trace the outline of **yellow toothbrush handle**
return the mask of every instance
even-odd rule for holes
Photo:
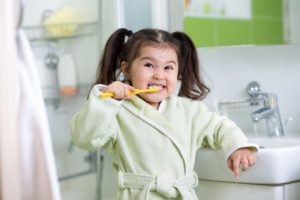
[[[115,95],[112,93],[103,93],[98,96],[101,98],[107,98],[112,97]],[[129,94],[131,95],[138,94],[141,92],[137,91],[133,92],[130,91]]]
[[[149,92],[148,89],[137,89],[134,91],[129,91],[129,94],[132,95],[141,93],[145,92]]]
[[[129,92],[130,95],[133,95],[141,93],[150,92],[157,92],[160,90],[156,88],[150,88],[148,89],[136,89],[134,92],[130,91]],[[103,93],[98,96],[101,98],[105,98],[112,97],[115,95],[112,93]]]
[[[130,93],[132,94],[147,93],[147,92],[154,93],[152,92],[157,92],[160,90],[157,88],[150,88],[146,89],[137,89],[133,92]]]
[[[98,96],[101,98],[105,98],[112,97],[115,95],[112,93],[103,93]]]

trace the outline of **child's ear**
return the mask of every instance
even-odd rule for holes
[[[128,81],[130,78],[129,73],[130,75],[129,71],[129,67],[127,62],[126,61],[122,61],[121,64],[121,70],[125,76]]]

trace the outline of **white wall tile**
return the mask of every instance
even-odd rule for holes
[[[248,98],[245,90],[248,83],[254,80],[259,82],[263,91],[276,93],[278,95],[279,105],[283,120],[289,117],[294,117],[293,121],[289,122],[287,127],[289,131],[296,131],[300,132],[300,108],[299,104],[300,96],[300,45],[275,45],[273,46],[247,46],[235,47],[213,48],[202,48],[198,50],[200,62],[204,72],[204,76],[212,90],[211,94],[205,101],[211,109],[216,110],[216,102],[226,100],[226,101],[237,100],[244,100]],[[244,115],[249,115],[249,110],[246,114]],[[235,116],[230,117],[235,118]],[[244,123],[240,121],[239,123]]]

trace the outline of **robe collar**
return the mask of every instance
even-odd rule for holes
[[[177,117],[172,115],[172,109],[168,109],[169,106],[174,107],[171,105],[175,103],[175,98],[172,96],[163,102],[162,101],[160,106],[163,106],[160,111],[156,109],[152,106],[147,103],[137,95],[135,95],[129,100],[125,100],[122,104],[123,107],[150,125],[155,128],[163,135],[170,139],[179,152],[184,162],[185,166],[185,174],[189,173],[188,170],[189,168],[185,152],[184,150],[174,136],[176,134],[171,134],[176,131],[171,125],[169,120],[173,117]]]

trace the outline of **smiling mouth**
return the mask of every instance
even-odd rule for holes
[[[148,88],[156,88],[160,90],[162,90],[167,86],[162,85],[158,85],[150,84],[149,83]]]

